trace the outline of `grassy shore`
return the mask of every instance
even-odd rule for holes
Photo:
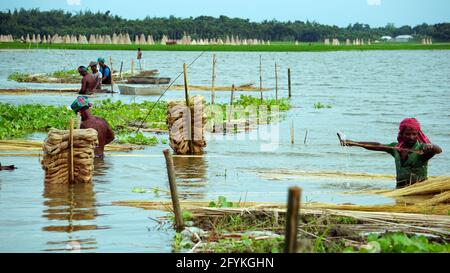
[[[297,45],[293,43],[281,42],[274,42],[269,45],[122,45],[100,44],[30,44],[15,42],[13,43],[0,43],[0,49],[50,49],[83,50],[136,50],[139,46],[142,50],[149,51],[216,51],[271,52],[316,52],[339,51],[355,51],[378,50],[450,50],[450,43],[437,43],[430,45],[424,45],[416,43],[380,43],[369,45],[359,45],[361,46],[347,45],[333,46],[320,43],[301,43]]]

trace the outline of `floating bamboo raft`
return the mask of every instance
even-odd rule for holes
[[[63,130],[51,129],[43,146],[44,156],[41,162],[42,167],[45,171],[45,183],[56,184],[81,183],[91,183],[94,169],[94,149],[98,144],[98,140],[97,131],[93,129],[79,129],[73,130],[73,146],[70,142],[70,134],[68,130]],[[73,182],[71,177],[72,169],[73,171]]]
[[[176,154],[202,154],[205,146],[206,148],[206,141],[204,137],[205,126],[208,118],[204,114],[204,98],[201,96],[192,96],[189,101],[189,110],[188,110],[185,102],[181,101],[173,101],[168,103],[167,118],[167,122],[169,129],[169,134],[170,146]],[[187,120],[190,113],[191,121]],[[192,151],[190,145],[190,140],[192,145]]]

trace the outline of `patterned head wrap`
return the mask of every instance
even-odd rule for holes
[[[75,112],[77,112],[83,108],[86,107],[91,107],[92,105],[89,101],[87,96],[78,96],[75,100],[71,105],[71,109]]]

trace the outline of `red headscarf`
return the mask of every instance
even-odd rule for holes
[[[425,143],[431,143],[427,136],[422,132],[420,124],[415,118],[405,118],[405,119],[401,121],[399,128],[398,137],[397,136],[398,143],[397,147],[402,147],[404,143],[403,134],[404,130],[409,127],[410,128],[417,130],[418,134],[417,139],[420,143],[424,144]]]

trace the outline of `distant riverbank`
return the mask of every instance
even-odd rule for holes
[[[114,44],[34,44],[13,42],[15,43],[0,43],[0,49],[59,49],[82,50],[136,50],[140,47],[142,50],[149,51],[213,51],[256,52],[318,52],[341,51],[356,51],[379,50],[450,50],[450,43],[437,43],[430,45],[426,45],[415,43],[381,43],[369,45],[344,45],[334,46],[321,43],[301,43],[297,45],[293,43],[279,42],[274,42],[269,45],[159,45],[152,45],[122,44],[118,45]]]

